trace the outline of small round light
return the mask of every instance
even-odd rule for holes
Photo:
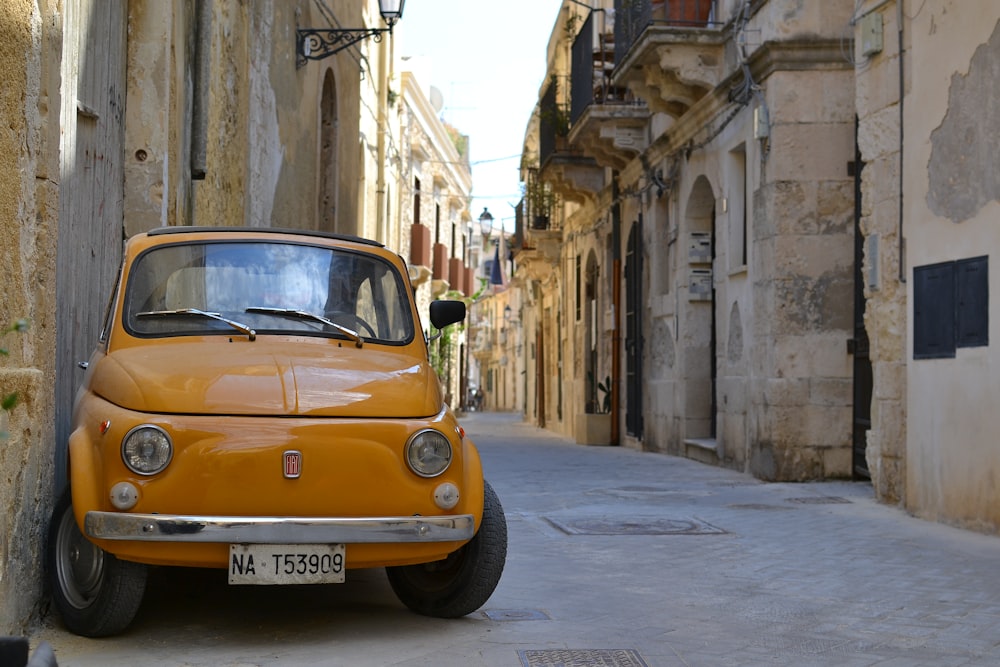
[[[138,489],[132,484],[128,482],[118,482],[110,489],[110,499],[113,506],[119,510],[128,510],[132,508],[137,504],[138,498]]]
[[[437,506],[443,510],[449,510],[453,508],[458,504],[460,497],[458,486],[450,482],[446,482],[439,485],[435,490],[434,499]]]
[[[141,475],[153,475],[163,470],[169,463],[172,457],[173,449],[170,438],[164,430],[156,426],[150,425],[143,425],[131,429],[125,436],[122,446],[122,455],[125,465],[132,471]]]
[[[444,472],[450,464],[452,456],[451,444],[444,435],[434,429],[427,429],[415,433],[409,440],[406,446],[406,459],[409,466],[414,473],[422,477],[434,477]]]

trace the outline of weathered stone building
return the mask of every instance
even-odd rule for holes
[[[533,376],[550,385],[538,391],[534,417],[585,442],[598,427],[614,441],[639,448],[685,455],[749,471],[764,479],[788,481],[852,476],[852,356],[846,342],[853,337],[854,149],[853,68],[843,43],[850,41],[852,1],[816,3],[673,0],[666,2],[605,2],[592,13],[572,2],[564,3],[549,46],[549,80],[542,91],[525,154],[538,156],[526,169],[525,247],[518,258],[541,302],[532,316],[545,355]]]
[[[53,498],[65,483],[65,444],[74,392],[82,376],[76,363],[90,357],[126,237],[162,225],[253,225],[334,231],[371,237],[397,249],[410,230],[401,223],[402,180],[398,94],[392,38],[367,39],[328,57],[307,61],[301,29],[385,27],[375,2],[344,0],[157,2],[145,0],[11,0],[0,3],[0,70],[3,74],[0,188],[3,275],[0,296],[0,323],[26,317],[31,327],[24,334],[7,334],[1,344],[12,352],[0,365],[0,395],[18,391],[20,402],[5,418],[9,434],[0,444],[0,634],[18,633],[37,615],[41,599],[44,535]],[[319,43],[310,52],[323,56]]]
[[[592,12],[568,0],[559,13],[548,48],[549,75],[526,131],[523,177],[525,189],[515,285],[523,285],[525,326],[539,347],[523,354],[529,378],[527,418],[586,442],[607,442],[692,457],[777,480],[869,477],[881,501],[901,504],[917,515],[992,533],[1000,530],[996,483],[1000,458],[992,442],[1000,427],[990,408],[999,361],[990,346],[990,249],[997,246],[997,115],[992,97],[1000,61],[1000,8],[985,0],[876,0],[804,3],[781,0],[674,0],[595,3]]]
[[[474,277],[474,268],[479,262],[478,244],[473,242],[469,204],[471,196],[472,178],[469,160],[469,138],[441,121],[439,116],[442,105],[441,93],[435,89],[421,87],[418,72],[404,71],[401,76],[400,141],[400,217],[399,236],[392,245],[410,262],[411,283],[415,289],[420,312],[427,313],[431,300],[441,298],[462,298],[473,295],[478,286]],[[461,406],[468,376],[465,329],[454,325],[431,343],[432,357],[444,385],[447,402],[457,408]]]

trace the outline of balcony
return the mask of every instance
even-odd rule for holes
[[[613,85],[612,78],[615,62],[615,41],[614,34],[598,26],[596,22],[605,18],[592,12],[584,22],[574,41],[572,52],[570,127],[568,138],[569,145],[577,148],[599,166],[621,169],[646,146],[645,127],[650,115],[648,106],[632,94],[626,87]]]
[[[550,200],[546,209],[546,192],[552,192],[545,184],[537,180],[538,175],[530,169],[526,185],[526,197],[517,205],[517,232],[523,239],[519,247],[515,249],[518,269],[518,275],[527,279],[542,280],[557,269],[562,245],[562,230],[555,222],[555,207]]]
[[[567,137],[569,130],[569,114],[564,103],[559,102],[558,79],[553,76],[539,103],[540,120],[539,125],[539,178],[548,185],[552,193],[567,201],[581,203],[594,200],[604,185],[604,173],[596,161],[571,143]],[[537,214],[530,219],[534,229],[541,229]]]
[[[665,113],[675,118],[683,116],[695,103],[720,84],[724,76],[724,48],[726,37],[715,18],[717,9],[715,0],[615,0],[616,19],[614,30],[615,65],[611,78],[613,86],[626,88],[649,105],[653,113]]]

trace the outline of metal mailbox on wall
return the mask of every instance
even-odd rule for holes
[[[689,271],[689,301],[710,301],[712,297],[712,268],[691,268]]]
[[[712,262],[712,240],[710,232],[691,232],[689,235],[688,260],[689,264],[708,264]]]

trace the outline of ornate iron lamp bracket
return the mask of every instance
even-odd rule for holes
[[[380,42],[383,34],[392,31],[391,26],[388,28],[328,29],[297,29],[297,59],[296,64],[298,68],[305,66],[309,60],[320,60],[335,54],[361,41],[370,37],[376,42]]]

